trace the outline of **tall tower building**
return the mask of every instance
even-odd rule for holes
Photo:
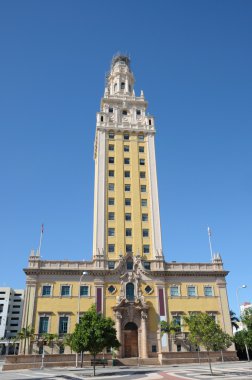
[[[183,351],[191,362],[198,361],[198,355],[188,341],[188,332],[183,324],[183,315],[201,311],[211,314],[227,333],[232,334],[225,278],[228,273],[224,268],[219,254],[214,254],[212,262],[195,263],[187,262],[165,262],[162,249],[154,138],[156,132],[154,118],[146,113],[147,105],[143,92],[136,96],[134,90],[134,78],[128,57],[120,55],[113,58],[99,112],[96,117],[96,126],[94,156],[95,164],[94,211],[93,253],[91,261],[67,261],[43,260],[38,253],[31,252],[28,267],[24,269],[27,277],[23,321],[23,327],[32,326],[35,330],[35,339],[31,346],[22,349],[37,353],[44,348],[47,353],[51,353],[51,348],[39,345],[41,335],[45,333],[59,334],[59,341],[67,333],[71,333],[81,314],[95,303],[97,312],[114,319],[118,338],[121,343],[117,356],[123,364],[124,358],[139,357],[146,363],[158,363],[183,362]],[[177,335],[161,336],[160,325],[162,320],[176,323],[178,327]],[[236,358],[233,346],[223,354],[227,359]]]
[[[143,90],[138,98],[134,93],[134,77],[130,67],[130,61],[128,57],[119,55],[112,60],[111,69],[108,75],[104,95],[101,101],[100,111],[97,115],[95,145],[95,181],[94,204],[94,234],[93,249],[94,257],[100,255],[110,259],[118,259],[120,255],[124,255],[133,253],[149,259],[163,259],[162,250],[157,179],[155,151],[155,128],[154,117],[147,114],[146,110],[148,104],[144,97]]]

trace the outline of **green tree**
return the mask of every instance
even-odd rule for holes
[[[119,348],[120,344],[116,337],[116,331],[114,327],[114,321],[110,318],[106,318],[101,314],[96,312],[94,304],[84,315],[80,320],[80,323],[76,325],[75,329],[72,335],[71,347],[74,351],[78,353],[82,352],[82,360],[81,367],[83,364],[83,355],[84,351],[89,351],[93,358],[93,373],[95,377],[95,365],[96,355],[106,348]]]
[[[252,308],[249,308],[244,310],[241,316],[241,321],[243,325],[244,328],[242,330],[235,333],[234,340],[237,349],[242,351],[246,351],[247,356],[249,361],[249,349],[252,349]]]
[[[30,343],[32,338],[33,340],[34,336],[34,328],[33,328],[30,326],[27,327],[23,327],[19,333],[17,335],[18,339],[22,341],[23,339],[24,341],[24,345],[23,352],[24,356],[26,352],[26,344],[28,340],[28,353],[30,350]]]
[[[241,316],[241,320],[244,325],[245,325],[247,330],[249,331],[252,330],[252,308],[249,308],[244,310]]]
[[[206,313],[199,313],[184,317],[184,321],[187,325],[189,329],[189,334],[188,338],[191,343],[198,346],[202,346],[206,349],[207,353],[210,371],[213,376],[213,374],[210,357],[210,351],[216,351],[223,350],[229,347],[232,343],[232,339],[229,335],[222,331],[220,327],[211,316]]]
[[[170,323],[166,321],[161,321],[161,331],[162,335],[166,333],[169,334],[175,334],[180,332],[181,330],[181,326],[176,323],[175,321],[171,321]]]

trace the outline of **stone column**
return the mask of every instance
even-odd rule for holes
[[[141,341],[142,353],[141,357],[144,358],[148,358],[147,340],[147,313],[144,311],[142,311],[141,314],[141,328],[142,332]]]
[[[116,326],[117,337],[118,341],[122,344],[122,333],[121,326],[122,314],[118,311],[117,310],[115,314],[116,316],[116,324],[115,328]],[[118,357],[120,358],[122,355],[122,346],[120,346],[118,350]]]

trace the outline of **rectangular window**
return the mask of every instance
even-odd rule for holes
[[[113,212],[109,212],[108,215],[108,220],[115,220],[115,213]]]
[[[114,139],[114,132],[109,132],[109,139]]]
[[[142,221],[148,221],[148,214],[144,213],[143,215],[142,213]]]
[[[114,198],[108,198],[108,204],[110,205],[114,205],[115,203],[115,202]]]
[[[115,251],[115,245],[113,244],[109,244],[108,247],[108,252],[110,253],[114,253]]]
[[[113,144],[109,144],[109,151],[114,151],[114,145]]]
[[[131,237],[132,235],[132,229],[130,228],[126,228],[126,235],[127,237]]]
[[[181,347],[183,347],[179,344],[177,344],[177,352],[181,352]]]
[[[129,140],[129,134],[124,134],[124,140]]]
[[[187,289],[187,293],[189,297],[195,297],[196,295],[196,290],[195,286],[188,286]]]
[[[130,178],[130,171],[125,171],[124,174],[125,179],[126,178]]]
[[[148,270],[152,269],[151,268],[151,263],[146,261],[144,263],[144,268]]]
[[[44,285],[42,288],[42,296],[51,296],[51,286],[49,285]]]
[[[125,117],[127,114],[127,110],[123,110],[122,113]]]
[[[109,228],[108,231],[108,236],[115,236],[115,228]]]
[[[66,316],[61,316],[59,319],[59,334],[66,334],[68,331],[68,317]]]
[[[131,221],[131,213],[126,213],[125,216],[125,220],[127,221]]]
[[[130,164],[130,158],[124,158],[124,164]]]
[[[204,286],[204,295],[208,297],[212,297],[213,295],[213,290],[211,286]]]
[[[144,146],[139,146],[139,153],[144,153]]]
[[[156,345],[152,345],[152,352],[155,353],[157,352],[157,348]]]
[[[139,134],[138,136],[138,140],[143,141],[144,139],[144,135],[143,134]]]
[[[129,192],[130,190],[130,184],[125,184],[125,191]]]
[[[137,109],[136,112],[136,113],[138,116],[141,115],[141,110]]]
[[[124,152],[129,152],[129,146],[128,145],[124,145]]]
[[[145,165],[145,159],[139,159],[139,164],[141,165]]]
[[[114,269],[115,265],[115,262],[113,261],[108,261],[108,268],[110,269]]]
[[[145,177],[146,179],[146,173],[141,171],[140,174],[140,178],[144,179]]]
[[[109,113],[113,113],[113,108],[111,107],[109,107]]]
[[[141,192],[146,192],[146,185],[141,185]]]
[[[125,198],[125,206],[130,206],[131,204],[131,199],[129,198]]]
[[[39,324],[39,334],[48,333],[49,317],[43,316],[45,317],[40,317]]]
[[[87,285],[83,285],[81,286],[80,287],[80,296],[88,296],[89,294],[89,287]]]
[[[181,331],[181,316],[179,315],[173,315],[172,318],[172,320],[175,326],[177,327],[178,331]]]
[[[148,237],[149,235],[149,230],[147,229],[143,229],[143,237]]]
[[[126,244],[126,253],[132,253],[132,245],[130,244]]]
[[[145,254],[149,254],[150,253],[150,249],[149,245],[143,245],[143,253]]]
[[[145,207],[146,205],[147,207],[147,199],[141,199],[141,205]]]
[[[109,177],[114,177],[114,170],[109,170]]]
[[[109,157],[109,163],[113,164],[114,162],[114,157]]]
[[[68,285],[62,285],[61,290],[61,296],[70,296],[70,286]]]
[[[125,82],[121,82],[121,89],[125,89]]]
[[[179,296],[179,287],[177,286],[171,286],[170,290],[170,294],[172,297],[176,297]]]
[[[108,190],[110,191],[114,191],[114,183],[109,183],[108,186]]]

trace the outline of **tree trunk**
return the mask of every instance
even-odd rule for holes
[[[95,376],[95,364],[96,356],[94,353],[93,358],[93,376]]]
[[[211,361],[208,349],[207,352],[207,353],[210,370],[212,376],[213,375],[212,366],[211,365]]]
[[[25,356],[26,346],[26,336],[24,339],[24,344],[23,353]]]

